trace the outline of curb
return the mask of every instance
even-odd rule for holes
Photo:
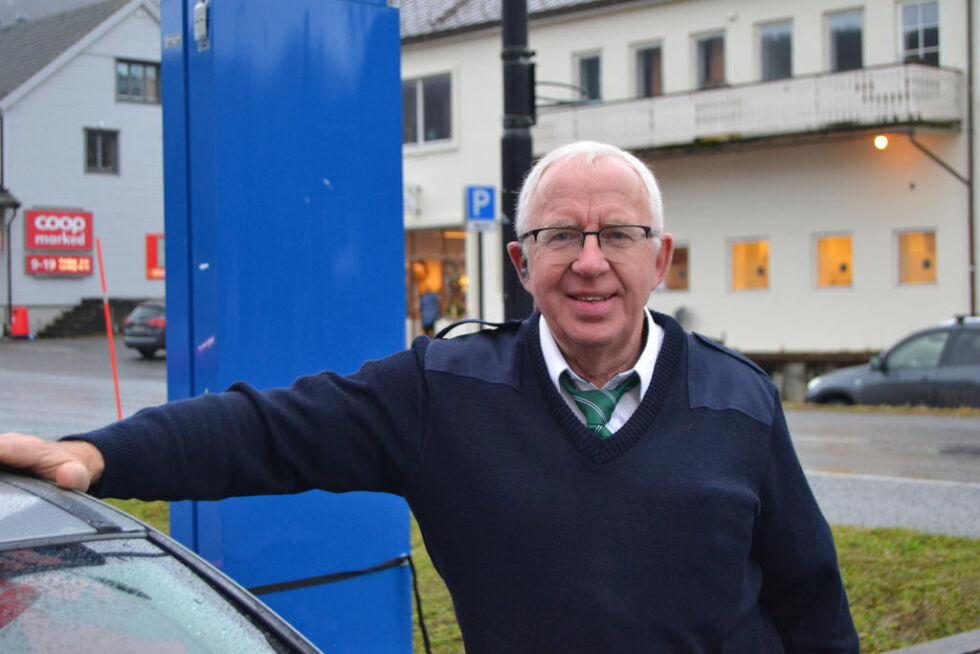
[[[892,651],[885,654],[972,654],[980,652],[980,629],[948,637]]]

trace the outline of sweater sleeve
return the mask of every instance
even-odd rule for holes
[[[784,415],[777,395],[775,416],[771,428],[771,449],[767,472],[761,491],[761,512],[756,525],[753,552],[762,569],[762,604],[778,630],[788,654],[799,653],[858,654],[859,646],[839,568],[832,534],[814,498],[792,445]]]
[[[65,437],[94,443],[106,459],[105,473],[91,493],[104,497],[174,500],[187,499],[210,500],[233,496],[294,493],[316,488],[336,492],[365,490],[401,493],[418,449],[418,429],[422,381],[416,352],[411,350],[365,364],[358,372],[347,377],[327,372],[301,377],[288,387],[260,391],[238,382],[225,391],[144,409],[133,416],[96,431]]]

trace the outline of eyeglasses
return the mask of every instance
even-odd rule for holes
[[[549,227],[530,230],[519,237],[520,242],[531,236],[545,256],[555,261],[570,262],[577,258],[584,247],[586,236],[595,235],[605,258],[611,261],[621,261],[631,255],[636,246],[654,235],[652,226],[630,225],[612,225],[596,231],[586,231],[564,227]]]

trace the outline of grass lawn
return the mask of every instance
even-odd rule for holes
[[[980,628],[980,539],[958,538],[897,529],[871,529],[838,526],[834,532],[853,615],[861,638],[863,653],[873,654]],[[423,610],[433,652],[440,654],[464,652],[447,590],[433,568],[413,519],[412,524],[412,546],[423,602]],[[112,501],[113,504],[164,531],[168,531],[168,505],[162,502]],[[421,634],[415,625],[415,652],[423,652]]]

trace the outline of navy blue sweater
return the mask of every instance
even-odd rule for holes
[[[568,408],[549,379],[539,344],[537,317],[499,329],[449,340],[417,339],[410,350],[368,364],[350,377],[324,373],[298,379],[290,388],[261,391],[236,383],[228,391],[149,409],[105,429],[76,437],[94,442],[106,456],[106,470],[97,492],[105,496],[151,499],[213,499],[233,495],[287,493],[312,489],[385,491],[405,496],[418,521],[434,563],[450,590],[468,653],[606,652],[855,652],[859,649],[837,565],[833,542],[793,450],[777,394],[761,369],[701,336],[685,334],[670,317],[654,314],[666,332],[651,384],[632,418],[608,440],[597,440]]]

